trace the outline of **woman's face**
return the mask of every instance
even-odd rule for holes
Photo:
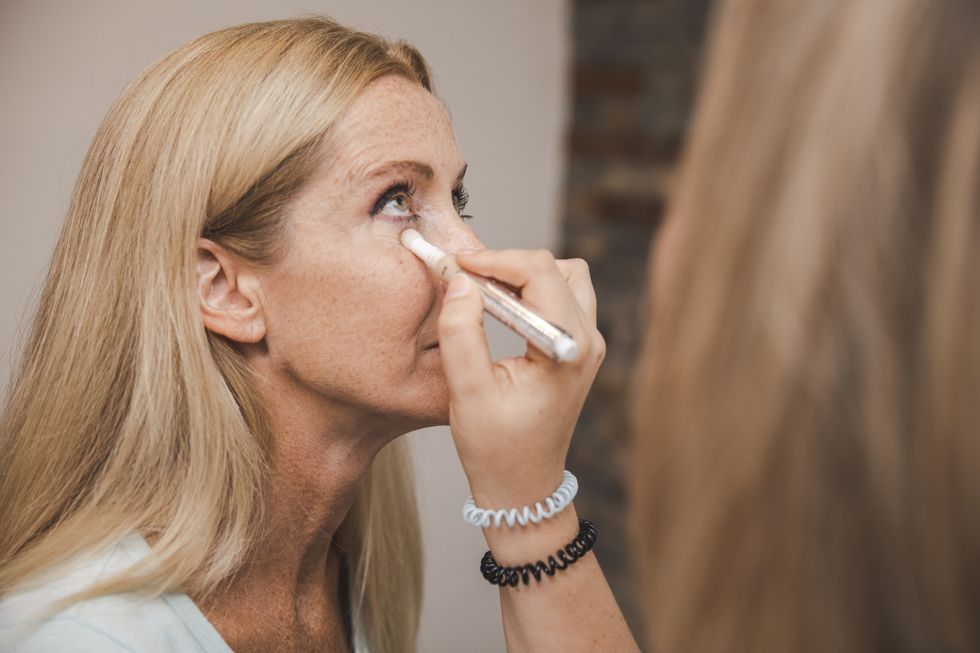
[[[435,97],[418,85],[392,75],[372,82],[334,126],[323,145],[321,163],[288,209],[286,255],[274,268],[260,273],[270,367],[284,382],[349,415],[375,417],[388,426],[404,430],[448,422],[448,392],[441,365],[436,322],[442,300],[442,283],[398,241],[401,231],[410,226],[447,251],[483,247],[462,217],[466,197],[462,182],[466,165],[458,150],[447,113]]]

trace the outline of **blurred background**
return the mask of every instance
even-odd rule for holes
[[[85,152],[99,122],[123,87],[150,63],[180,43],[214,29],[245,22],[320,13],[367,31],[410,41],[422,51],[434,71],[437,93],[449,107],[462,153],[471,165],[467,177],[475,230],[489,247],[549,248],[564,257],[583,257],[590,263],[599,301],[599,325],[608,343],[608,354],[578,426],[567,465],[580,478],[578,513],[597,522],[601,532],[596,553],[637,636],[642,632],[637,599],[629,582],[625,476],[629,447],[625,407],[631,362],[636,353],[649,244],[662,217],[672,173],[688,122],[708,12],[709,0],[415,0],[411,3],[394,0],[172,0],[162,3],[139,0],[0,0],[0,384],[4,384],[31,313]],[[462,523],[459,510],[469,491],[445,427],[410,434],[416,460],[427,564],[420,651],[503,651],[497,592],[479,576],[478,562],[486,547],[479,531]],[[491,347],[498,356],[515,354],[521,343],[491,325]]]

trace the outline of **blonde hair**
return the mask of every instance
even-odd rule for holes
[[[97,592],[179,590],[205,596],[237,569],[256,534],[269,435],[247,366],[231,344],[203,329],[196,299],[195,250],[202,234],[256,264],[273,264],[282,253],[282,210],[313,168],[316,149],[336,119],[372,80],[394,74],[432,90],[425,61],[413,47],[354,31],[322,17],[243,25],[211,33],[178,48],[142,73],[115,103],[97,132],[84,163],[0,423],[0,596],[22,586],[79,552],[113,544],[135,528],[151,536],[158,564],[99,587]],[[421,545],[410,460],[404,443],[396,440],[379,453],[352,511],[337,534],[348,548],[356,637],[377,652],[414,650],[421,603]]]
[[[658,294],[637,378],[632,514],[654,649],[666,651],[853,651],[976,650],[980,645],[980,436],[980,289],[980,6],[973,0],[731,0],[718,6],[698,109],[672,205],[671,237],[657,253],[676,263],[656,278]]]

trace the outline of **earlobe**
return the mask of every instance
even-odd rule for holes
[[[265,336],[264,316],[261,307],[260,287],[251,270],[219,245],[207,239],[200,239],[198,243],[196,267],[197,273],[197,294],[203,324],[208,330],[238,342],[250,344],[260,342]]]

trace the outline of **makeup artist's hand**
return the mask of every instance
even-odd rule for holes
[[[495,278],[521,290],[524,301],[549,320],[571,333],[581,348],[578,360],[560,365],[530,346],[525,356],[492,362],[483,331],[482,303],[477,288],[462,275],[455,275],[449,285],[439,320],[440,349],[450,390],[450,420],[454,441],[478,507],[504,510],[532,505],[550,495],[560,484],[573,428],[605,352],[605,343],[596,328],[596,301],[587,266],[582,260],[557,261],[547,252],[485,251],[456,257],[461,266],[476,273]],[[580,559],[555,582],[544,580],[533,588],[509,587],[500,589],[501,611],[507,651],[571,651],[598,650],[640,653],[594,555],[590,553]],[[550,519],[522,527],[483,528],[484,535],[497,563],[508,568],[544,559],[568,545],[579,531],[578,515],[573,504]]]
[[[573,429],[605,352],[605,342],[596,327],[596,300],[587,265],[583,260],[556,260],[548,251],[482,251],[456,255],[460,266],[483,276],[492,277],[521,290],[522,300],[545,318],[571,333],[581,350],[577,361],[558,364],[530,345],[525,356],[492,362],[484,334],[482,303],[478,289],[462,274],[450,280],[439,321],[440,350],[450,389],[450,422],[455,443],[478,506],[492,508],[519,507],[541,501],[559,486]]]

